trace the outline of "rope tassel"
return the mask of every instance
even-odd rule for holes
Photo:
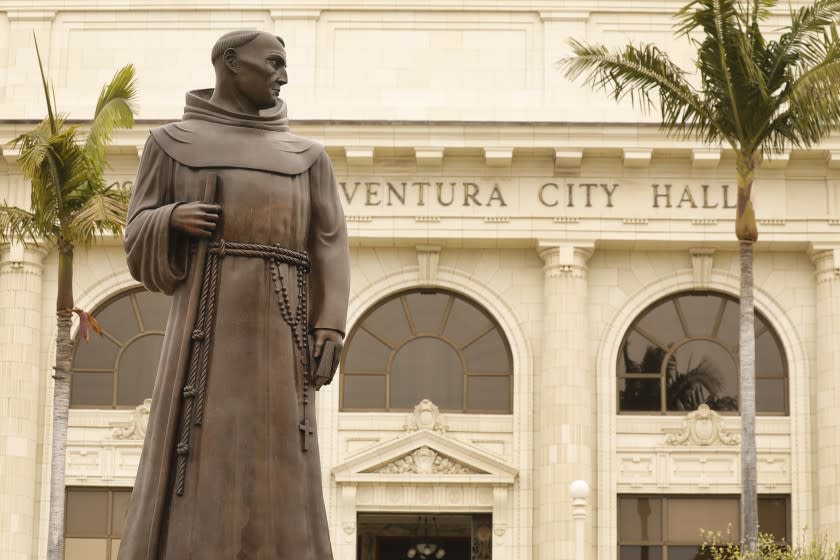
[[[190,341],[189,367],[182,390],[183,405],[180,440],[176,447],[177,465],[175,489],[178,496],[183,495],[185,483],[187,461],[190,450],[191,425],[201,426],[207,391],[210,357],[216,313],[216,303],[219,281],[219,260],[228,256],[259,258],[266,260],[278,300],[281,316],[291,329],[294,342],[300,353],[301,360],[304,365],[303,402],[303,417],[299,426],[304,436],[303,447],[304,451],[308,450],[307,437],[312,434],[308,414],[309,402],[307,388],[310,383],[309,360],[309,342],[307,334],[308,316],[307,288],[310,262],[307,254],[272,245],[218,241],[209,243],[202,273],[198,310]],[[280,263],[295,267],[297,271],[297,301],[294,311],[289,299],[289,294],[279,268]]]

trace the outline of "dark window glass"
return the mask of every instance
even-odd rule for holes
[[[620,559],[635,560],[665,559],[670,560],[706,560],[712,557],[710,551],[703,551],[702,546],[707,540],[707,532],[720,532],[719,542],[740,542],[740,519],[739,496],[726,496],[620,495],[618,499],[618,546]],[[778,542],[790,540],[788,519],[789,513],[789,495],[767,495],[758,497],[759,530],[763,533],[772,533]]]
[[[90,536],[101,536],[107,534],[108,524],[108,491],[97,489],[80,489],[78,490],[68,490],[66,500],[66,533],[81,537]]]
[[[446,342],[438,338],[424,337],[414,339],[400,348],[394,359],[391,372],[390,403],[393,408],[411,408],[423,399],[429,399],[440,407],[450,409],[457,409],[463,407],[463,369],[458,353]]]
[[[790,527],[788,517],[788,506],[786,497],[762,497],[758,503],[758,512],[759,532],[771,535],[776,543],[781,543],[783,540],[789,542]]]
[[[348,337],[341,367],[342,410],[410,410],[423,399],[429,399],[444,410],[470,412],[510,413],[512,400],[512,361],[509,346],[500,328],[485,311],[467,298],[442,290],[409,291],[389,298],[368,311]],[[372,376],[360,373],[381,374]]]
[[[781,351],[781,346],[772,332],[768,330],[756,338],[756,370],[757,374],[763,377],[772,377],[781,378],[785,377],[785,366]]]
[[[101,305],[93,314],[105,332],[102,336],[92,333],[88,342],[76,339],[71,380],[71,407],[118,408],[133,408],[151,397],[161,349],[171,298],[162,294],[148,292],[141,288],[120,294]]]
[[[625,411],[645,411],[656,410],[660,406],[661,398],[660,379],[655,379],[627,378],[625,379],[619,379],[619,402],[620,410]]]
[[[144,330],[165,330],[171,302],[169,297],[153,292],[142,291],[135,293],[135,298],[140,312],[140,316],[143,324]]]
[[[158,334],[152,334],[136,338],[124,348],[119,361],[117,373],[117,405],[136,405],[152,395],[154,381],[154,375],[148,375],[148,371],[156,371],[163,341],[163,336]]]
[[[643,497],[624,497],[619,500],[619,538],[622,542],[657,543],[662,541],[662,499],[653,497],[641,496]]]
[[[494,328],[492,321],[478,308],[464,300],[456,299],[453,304],[443,332],[444,336],[451,340],[456,347],[462,347],[474,340],[489,330]]]
[[[140,329],[136,311],[132,303],[132,299],[130,295],[126,296],[124,295],[113,299],[94,314],[104,331],[111,335],[119,342],[126,342],[138,333]]]
[[[345,370],[349,372],[385,372],[387,368],[389,358],[392,351],[387,345],[364,330],[360,329],[353,338],[353,346],[347,348],[344,363]]]
[[[120,488],[66,488],[64,560],[116,560],[126,512],[131,490]]]
[[[690,546],[675,546],[673,545],[668,547],[668,560],[712,560],[711,550],[703,550],[702,545]]]
[[[72,372],[71,379],[71,405],[78,406],[88,406],[97,407],[110,406],[113,401],[113,372],[101,373],[95,373],[80,371]]]
[[[497,330],[492,330],[467,346],[463,351],[466,362],[467,370],[472,373],[504,373],[510,370],[510,365],[507,354],[507,346],[502,338],[501,332]]]
[[[415,334],[428,333],[435,334],[439,334],[443,324],[444,318],[444,313],[449,302],[449,298],[445,297],[439,297],[438,293],[434,292],[428,293],[417,292],[406,294],[404,297],[410,313],[411,321]]]
[[[79,344],[76,349],[73,362],[76,369],[113,370],[115,366],[119,345],[106,336],[98,336],[93,334],[87,343]]]
[[[725,536],[729,530],[734,535],[740,535],[740,526],[739,499],[732,497],[712,497],[708,498],[686,497],[673,497],[667,499],[667,517],[666,530],[667,542],[682,544],[689,544],[693,543],[702,544],[704,537],[703,533],[707,531],[720,532]]]
[[[347,374],[343,376],[344,404],[344,410],[376,410],[383,409],[386,405],[386,393],[385,388],[386,379],[384,375],[353,375]]]
[[[475,410],[484,410],[489,411],[510,408],[511,404],[509,401],[512,391],[510,386],[511,378],[508,376],[483,376],[471,375],[467,377],[467,408]]]
[[[619,560],[662,560],[662,546],[644,546],[640,545],[634,546],[628,546],[624,545],[620,547]]]
[[[395,298],[378,307],[366,318],[365,322],[368,328],[375,332],[388,344],[393,348],[399,346],[400,343],[411,336],[410,326],[408,322],[402,302],[401,298]]]
[[[738,380],[736,358],[726,349],[717,343],[706,340],[691,340],[676,349],[665,368],[667,393],[666,397],[668,410],[695,411],[701,404],[706,403],[715,410],[737,411]]]
[[[702,403],[719,412],[737,412],[739,407],[738,340],[739,305],[733,297],[713,292],[684,292],[663,299],[652,305],[637,318],[623,338],[617,364],[618,404],[619,412],[678,412],[696,410]],[[785,414],[787,410],[787,364],[783,348],[778,337],[762,314],[756,310],[756,409],[761,414]]]

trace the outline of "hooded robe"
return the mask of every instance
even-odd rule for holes
[[[216,201],[223,207],[215,235],[229,242],[272,244],[308,254],[311,262],[308,287],[309,327],[344,331],[349,291],[349,263],[346,227],[330,160],[321,145],[289,133],[282,100],[269,114],[250,116],[227,111],[209,102],[212,89],[188,93],[184,119],[152,131],[144,149],[130,205],[124,240],[130,273],[150,290],[173,295],[154,389],[147,433],[120,547],[119,560],[332,560],[322,489],[318,446],[314,436],[304,452],[301,441],[303,363],[291,329],[282,317],[266,259],[229,255],[220,259],[214,328],[202,425],[191,428],[183,495],[175,495],[174,487],[185,372],[178,369],[179,355],[190,350],[183,341],[187,318],[193,240],[169,227],[171,212],[179,203],[202,200],[207,173],[218,174]],[[293,303],[297,300],[296,267],[279,264]],[[308,416],[314,423],[314,401]]]

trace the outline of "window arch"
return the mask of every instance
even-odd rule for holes
[[[618,410],[625,413],[652,412],[664,413],[696,409],[703,402],[714,410],[725,412],[739,411],[738,391],[739,387],[738,368],[739,304],[736,298],[718,292],[692,291],[678,293],[658,300],[637,317],[622,340],[617,366]],[[762,313],[755,311],[756,357],[756,411],[761,414],[787,414],[788,398],[787,360],[779,337]]]
[[[171,298],[159,293],[148,292],[142,287],[118,295],[110,299],[96,309],[93,314],[104,330],[101,336],[93,334],[87,344],[76,337],[71,380],[71,408],[134,408],[151,396],[158,364]]]
[[[446,411],[480,413],[510,413],[512,409],[512,359],[509,344],[500,327],[487,311],[471,300],[453,292],[439,289],[427,290],[404,291],[381,301],[364,315],[348,337],[341,368],[341,411],[377,411],[410,410],[422,399],[429,399]]]

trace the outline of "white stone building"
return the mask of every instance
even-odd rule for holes
[[[443,545],[451,559],[563,560],[575,557],[570,482],[581,478],[591,486],[585,523],[585,559],[694,559],[703,529],[738,529],[739,457],[735,318],[738,266],[734,233],[734,156],[728,151],[665,138],[650,117],[569,82],[552,64],[569,52],[569,37],[615,44],[646,40],[666,45],[688,64],[690,51],[671,37],[672,15],[683,1],[299,0],[5,0],[0,3],[0,199],[25,206],[29,191],[7,142],[45,115],[32,37],[37,35],[60,109],[85,124],[99,89],[120,65],[135,63],[140,85],[140,119],[132,131],[119,134],[110,152],[109,179],[130,186],[149,129],[180,117],[185,90],[213,86],[209,47],[225,31],[246,27],[275,31],[288,43],[290,83],[284,90],[296,133],[323,142],[334,161],[351,235],[352,283],[348,346],[340,374],[318,399],[325,496],[336,560],[400,559],[419,536]],[[804,528],[840,535],[840,135],[815,148],[765,160],[757,176],[760,239],[755,259],[758,330],[758,478],[764,528],[788,539],[800,540]],[[77,352],[67,464],[67,559],[115,559],[123,510],[139,457],[166,300],[143,293],[129,276],[119,239],[76,254],[77,305],[97,313],[108,334]],[[46,548],[56,254],[47,248],[0,245],[0,559],[44,559]]]

